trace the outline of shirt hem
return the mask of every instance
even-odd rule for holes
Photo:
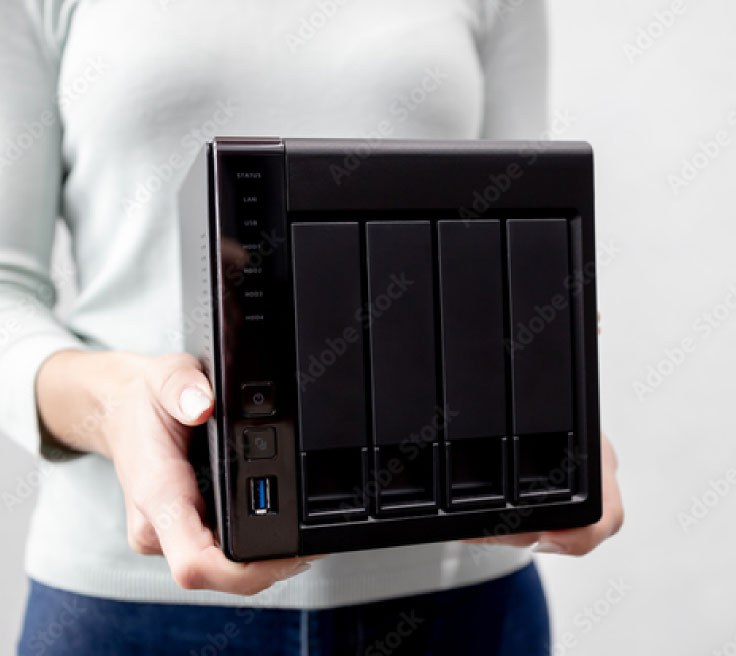
[[[168,572],[119,571],[112,567],[73,567],[68,563],[53,563],[46,559],[43,568],[31,559],[26,561],[26,572],[29,577],[45,585],[79,594],[122,601],[176,604],[319,610],[434,592],[471,585],[505,576],[521,569],[531,561],[530,550],[507,547],[494,547],[502,550],[513,549],[515,553],[509,554],[495,567],[470,567],[462,557],[445,558],[433,566],[423,563],[414,568],[386,569],[380,576],[373,572],[347,577],[316,576],[311,572],[277,583],[267,590],[252,596],[245,596],[202,590],[184,590],[175,583]],[[425,582],[435,576],[437,567],[464,570],[439,581]]]

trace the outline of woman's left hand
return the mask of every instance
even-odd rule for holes
[[[617,458],[612,446],[606,436],[601,434],[602,493],[602,502],[603,510],[601,519],[594,524],[578,528],[473,539],[467,542],[509,545],[521,547],[535,545],[534,552],[564,554],[580,556],[588,553],[620,530],[624,519],[624,512],[619,488],[616,478]]]

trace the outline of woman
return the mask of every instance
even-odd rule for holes
[[[622,518],[612,449],[604,439],[605,516],[593,528],[509,537],[503,545],[437,544],[330,556],[309,564],[306,558],[238,565],[225,559],[201,518],[202,502],[186,455],[191,427],[205,422],[212,410],[212,392],[195,359],[181,354],[176,190],[200,143],[214,135],[352,136],[420,138],[540,138],[546,115],[546,33],[544,8],[539,0],[391,0],[269,3],[246,0],[142,0],[120,4],[107,0],[3,0],[0,10],[0,319],[8,337],[0,347],[0,416],[7,434],[44,459],[45,475],[28,543],[26,565],[31,588],[19,650],[21,654],[240,653],[278,654],[419,653],[545,654],[549,650],[548,617],[540,582],[526,546],[537,543],[537,551],[584,554],[618,529]],[[57,213],[70,229],[79,294],[63,324],[50,312],[55,299],[49,263]]]

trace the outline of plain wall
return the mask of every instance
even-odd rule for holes
[[[736,108],[736,5],[725,0],[666,2],[655,0],[626,0],[615,3],[551,0],[553,107],[552,138],[586,138],[596,151],[600,299],[603,332],[600,340],[603,423],[618,451],[627,518],[623,533],[584,560],[548,555],[540,559],[551,603],[555,630],[554,654],[617,655],[623,653],[686,656],[736,653],[735,537],[736,497],[733,484],[722,482],[736,465],[733,371],[736,367],[736,245],[734,198],[736,194],[736,120],[728,117]],[[0,461],[0,596],[0,654],[10,653],[16,638],[25,591],[21,555],[37,482],[33,460],[4,439]],[[63,275],[63,301],[69,299],[69,275]],[[68,261],[62,256],[56,268],[68,273]],[[509,10],[526,0],[502,0]]]
[[[733,375],[736,368],[736,209],[736,3],[724,1],[627,0],[614,3],[567,0],[549,3],[552,29],[552,104],[556,115],[570,125],[558,137],[588,139],[596,152],[599,282],[602,422],[620,456],[620,478],[628,517],[620,535],[583,560],[548,555],[540,559],[548,588],[556,632],[554,654],[608,655],[623,654],[666,654],[673,656],[736,654],[736,487],[723,481],[736,467],[736,423]]]

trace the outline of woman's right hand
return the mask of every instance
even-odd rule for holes
[[[227,559],[217,545],[212,531],[203,523],[204,503],[198,488],[194,470],[187,457],[193,426],[205,423],[213,410],[213,393],[195,358],[185,354],[146,357],[130,353],[62,351],[51,356],[40,368],[36,382],[36,396],[40,419],[45,432],[72,449],[97,452],[112,459],[123,493],[127,518],[128,543],[136,551],[143,554],[164,554],[176,583],[187,589],[208,589],[237,594],[250,595],[265,589],[277,581],[296,575],[309,567],[307,558],[295,558],[249,563],[235,563]]]

